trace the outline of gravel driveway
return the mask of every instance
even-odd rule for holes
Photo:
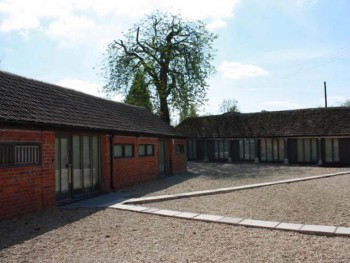
[[[296,233],[240,227],[170,218],[156,216],[112,209],[67,209],[53,208],[42,212],[34,213],[18,218],[0,221],[0,262],[350,262],[350,239],[343,237],[330,237],[307,235]],[[197,164],[191,164],[191,170],[192,174],[173,177],[149,183],[126,189],[136,195],[149,194],[159,194],[181,192],[214,188],[258,182],[316,174],[321,174],[339,171],[344,169],[296,167],[234,165],[222,168],[222,173],[215,174],[215,170],[221,170],[220,165],[210,164],[201,165]]]

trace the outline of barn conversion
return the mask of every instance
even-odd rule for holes
[[[138,107],[99,98],[76,91],[1,71],[0,73],[0,218],[9,217],[72,201],[115,190],[125,186],[152,179],[164,175],[186,172],[186,140],[172,127],[142,107]]]
[[[176,128],[188,137],[188,156],[190,160],[207,161],[223,161],[234,162],[238,161],[257,162],[277,162],[289,164],[346,165],[350,165],[350,107],[335,107],[333,108],[319,108],[270,112],[248,113],[227,113],[222,115],[188,118]]]

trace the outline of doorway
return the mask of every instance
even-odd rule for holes
[[[62,136],[56,136],[55,142],[56,150],[55,160],[56,158],[56,199],[58,203],[71,201],[75,199],[83,198],[98,192],[100,188],[100,140],[98,136],[78,135],[60,135]]]
[[[159,175],[161,176],[165,176],[169,174],[169,153],[168,140],[162,139],[160,139],[159,144]]]

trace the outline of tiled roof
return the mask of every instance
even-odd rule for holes
[[[244,138],[279,137],[318,136],[350,136],[350,107],[332,107],[330,108],[320,108],[296,110],[270,112],[248,113],[228,113],[221,115],[210,116],[191,118],[185,120],[177,126],[177,130],[187,136],[193,138]]]
[[[0,122],[23,124],[44,125],[55,127],[79,128],[106,131],[125,132],[141,134],[173,136],[177,136],[178,134],[175,129],[144,108],[108,100],[88,95],[84,93],[16,75],[2,71],[0,71]]]

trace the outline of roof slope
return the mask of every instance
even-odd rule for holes
[[[310,136],[350,136],[350,107],[333,107],[331,108],[322,108],[282,111],[270,112],[248,113],[228,113],[221,115],[210,116],[191,118],[185,120],[176,127],[178,131],[192,138],[247,138],[270,137],[287,137]]]
[[[81,128],[108,131],[116,131],[155,135],[177,136],[178,134],[175,129],[144,108],[116,102],[92,96],[73,90],[31,79],[5,72],[0,71],[0,122],[9,122],[44,125],[48,125],[58,127]]]

